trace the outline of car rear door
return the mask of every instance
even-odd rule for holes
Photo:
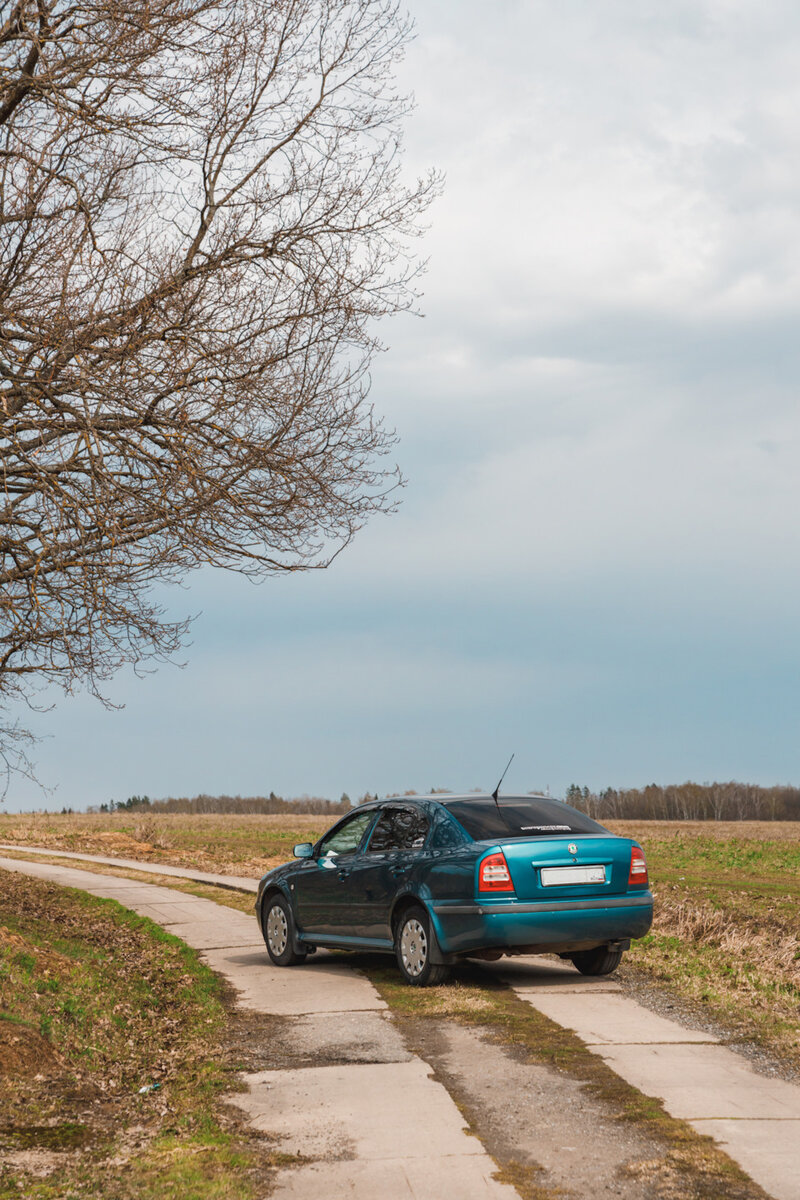
[[[399,803],[386,805],[374,827],[364,851],[353,860],[348,889],[352,932],[374,940],[391,941],[390,914],[395,897],[405,886],[407,880],[423,854],[430,826],[428,815],[419,806]]]
[[[350,878],[353,864],[367,832],[376,817],[376,809],[368,809],[352,815],[338,825],[322,839],[313,858],[306,860],[293,879],[298,926],[305,932],[328,934],[346,932],[352,905],[350,895]]]

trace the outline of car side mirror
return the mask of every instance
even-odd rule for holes
[[[293,847],[293,854],[295,858],[305,859],[313,857],[313,844],[308,842],[298,844]]]

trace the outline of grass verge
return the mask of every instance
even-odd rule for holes
[[[221,1104],[222,1094],[236,1090],[236,1079],[222,1046],[226,1016],[222,983],[184,943],[116,903],[4,871],[0,947],[0,1141],[0,1197],[39,1200],[248,1200],[256,1194],[256,1178],[266,1164],[262,1148]]]
[[[800,914],[795,897],[777,898],[770,893],[693,887],[689,892],[685,885],[661,885],[658,889],[655,924],[651,933],[633,945],[621,973],[625,980],[648,983],[679,997],[690,1011],[710,1017],[731,1041],[751,1042],[764,1048],[789,1071],[800,1072],[800,941],[798,937]]]

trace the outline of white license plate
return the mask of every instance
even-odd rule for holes
[[[541,878],[542,886],[559,886],[589,884],[601,884],[606,882],[606,870],[604,865],[594,865],[590,866],[558,867],[546,867],[541,869]]]

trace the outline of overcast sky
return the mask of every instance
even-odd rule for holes
[[[800,552],[800,120],[800,10],[795,3],[746,0],[413,0],[418,36],[399,74],[418,101],[406,138],[409,169],[442,168],[448,179],[425,242],[424,320],[403,316],[381,329],[389,349],[374,366],[372,400],[401,437],[396,455],[408,481],[399,515],[376,520],[328,572],[278,579],[256,588],[235,577],[208,573],[169,599],[175,613],[199,612],[183,670],[164,668],[142,681],[122,673],[109,692],[125,709],[111,713],[79,696],[37,719],[39,775],[53,794],[14,784],[6,807],[79,806],[135,795],[362,793],[367,790],[492,787],[513,750],[507,789],[623,786],[711,779],[800,782],[800,616],[797,605]]]

